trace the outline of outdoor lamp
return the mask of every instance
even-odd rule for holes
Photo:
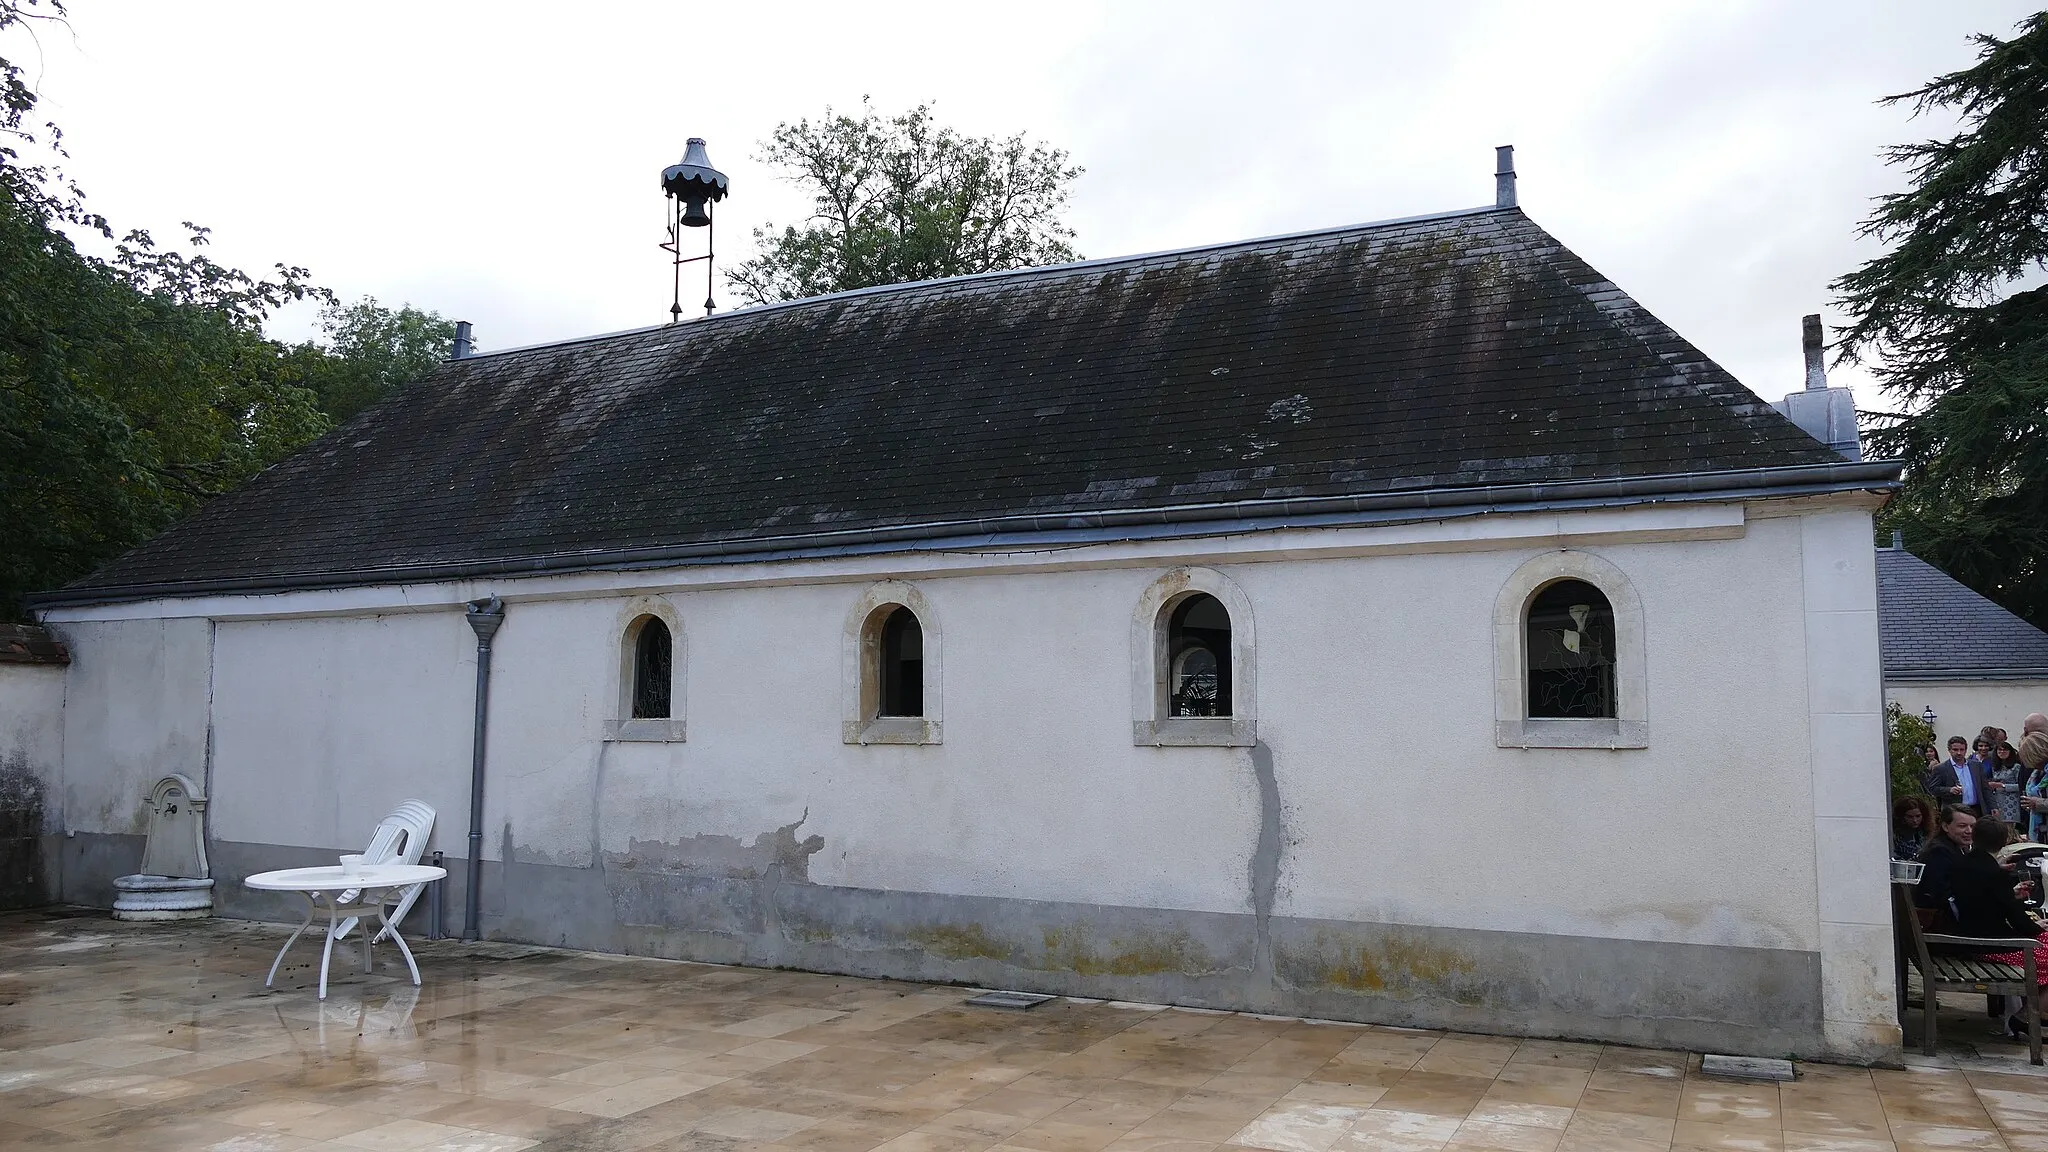
[[[1921,717],[1931,730],[1937,719],[1937,715],[1930,705],[1923,708]]]

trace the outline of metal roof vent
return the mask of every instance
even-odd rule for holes
[[[710,165],[703,138],[688,138],[683,160],[662,170],[662,186],[671,206],[668,240],[660,246],[674,256],[674,292],[671,310],[671,320],[680,320],[680,273],[683,265],[701,260],[706,263],[707,295],[704,306],[707,317],[716,310],[712,294],[712,262],[714,254],[712,205],[726,197],[729,187],[728,177]],[[707,228],[706,253],[685,259],[680,252],[683,228]]]
[[[1517,206],[1517,189],[1513,155],[1514,149],[1513,145],[1496,146],[1496,208],[1511,208]]]
[[[1825,362],[1825,336],[1821,318],[1817,313],[1802,317],[1802,342],[1805,366],[1805,387],[1772,405],[1810,435],[1852,462],[1861,460],[1859,429],[1852,390],[1828,386]]]

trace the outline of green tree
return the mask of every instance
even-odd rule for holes
[[[160,247],[146,231],[117,234],[62,171],[62,136],[55,126],[32,123],[37,97],[13,62],[0,57],[0,619],[19,618],[25,593],[61,585],[90,571],[292,452],[330,427],[336,412],[422,369],[421,352],[439,333],[440,318],[408,307],[391,314],[369,299],[343,309],[300,268],[281,265],[262,277],[219,265],[204,254],[208,230],[188,224],[187,252]],[[281,305],[309,299],[323,300],[333,347],[289,347],[264,335],[263,326]],[[62,4],[0,0],[0,34],[63,17]],[[82,252],[73,237],[109,247],[107,256]]]
[[[1881,197],[1860,233],[1885,241],[1890,250],[1834,283],[1842,303],[1854,319],[1841,344],[1844,359],[1866,361],[1903,413],[1874,418],[1872,446],[1907,463],[1905,490],[1881,520],[1881,532],[1901,527],[1911,548],[1975,589],[2038,625],[2048,626],[2048,286],[2027,286],[2027,278],[2048,266],[2048,11],[2024,19],[2011,39],[1979,35],[1977,63],[1885,101],[1911,103],[1916,115],[1952,109],[1962,122],[1955,136],[1893,147],[1887,158],[1911,173],[1910,189]]]
[[[1071,231],[1058,219],[1072,181],[1082,173],[1065,152],[1015,135],[1004,139],[965,136],[933,122],[930,103],[885,119],[864,100],[859,118],[827,111],[822,120],[780,124],[763,146],[759,159],[783,169],[813,197],[814,211],[803,226],[753,230],[762,253],[727,274],[727,279],[748,303],[767,303],[865,287],[1075,260]]]
[[[327,337],[326,346],[308,345],[292,350],[305,386],[312,389],[327,417],[338,425],[399,388],[426,375],[447,356],[455,331],[455,323],[434,312],[418,310],[408,303],[393,311],[367,295],[351,305],[329,303],[322,309],[321,326]]]
[[[1906,713],[1900,704],[1890,703],[1885,710],[1891,796],[1926,794],[1921,775],[1927,763],[1921,749],[1935,743],[1935,730],[1919,716]]]

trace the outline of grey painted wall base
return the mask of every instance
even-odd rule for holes
[[[1406,926],[873,890],[814,884],[805,878],[808,852],[791,837],[730,853],[702,870],[676,860],[610,859],[595,869],[492,860],[484,865],[483,931],[491,939],[671,958],[1413,1026],[1769,1056],[1830,1056],[1822,1037],[1820,957],[1810,952]],[[331,850],[217,841],[210,846],[220,916],[296,922],[304,909],[297,896],[245,890],[239,878],[268,869],[333,863]],[[67,838],[66,900],[110,905],[112,878],[136,866],[140,837]],[[444,902],[449,936],[461,933],[462,868],[451,859]],[[427,936],[423,899],[408,920],[408,935]]]
[[[143,857],[147,838],[141,835],[102,833],[71,833],[47,836],[47,858],[54,860],[51,872],[55,897],[62,902],[111,909],[117,894],[113,882],[116,877],[138,873]]]

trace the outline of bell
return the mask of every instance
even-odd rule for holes
[[[724,199],[729,187],[728,177],[710,166],[703,139],[694,137],[689,139],[683,161],[664,169],[661,183],[666,194],[681,200],[686,208],[680,222],[687,227],[706,227],[712,222],[706,204]]]

